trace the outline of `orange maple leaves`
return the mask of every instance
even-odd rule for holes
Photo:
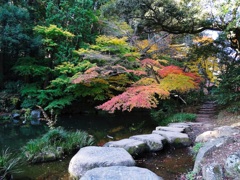
[[[186,72],[181,68],[177,66],[172,65],[168,66],[163,66],[157,61],[150,59],[144,59],[141,63],[144,68],[150,66],[156,68],[152,68],[155,72],[155,76],[149,77],[144,77],[135,83],[130,87],[126,89],[126,91],[119,95],[114,97],[108,101],[101,105],[95,108],[100,109],[113,113],[115,110],[130,111],[134,108],[148,108],[146,109],[156,108],[159,102],[159,100],[163,99],[170,98],[171,91],[173,91],[181,93],[185,93],[191,90],[198,88],[202,80],[201,77],[194,73]]]

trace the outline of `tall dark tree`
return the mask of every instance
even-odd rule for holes
[[[0,7],[0,49],[0,87],[3,83],[4,75],[9,72],[12,65],[16,62],[17,58],[30,54],[33,49],[36,48],[36,42],[32,37],[31,23],[28,11],[24,8],[18,7],[11,3],[7,3]]]

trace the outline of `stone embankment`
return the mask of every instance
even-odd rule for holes
[[[153,152],[159,151],[163,149],[165,145],[170,145],[176,147],[185,147],[191,145],[191,140],[186,132],[189,132],[193,123],[173,123],[168,126],[159,126],[149,134],[145,134],[132,136],[128,138],[116,141],[110,141],[103,145],[103,147],[92,146],[81,148],[75,156],[71,160],[69,166],[69,172],[72,177],[77,179],[88,180],[93,178],[102,179],[137,179],[135,180],[144,179],[158,180],[163,179],[154,173],[147,169],[138,167],[135,167],[135,162],[133,158],[146,152],[152,151]]]
[[[195,144],[199,143],[202,146],[197,153],[195,161],[193,170],[193,174],[195,174],[195,179],[203,180],[240,180],[240,128],[239,124],[228,126],[215,127],[217,125],[213,122],[216,122],[216,112],[215,110],[216,106],[214,102],[205,102],[199,112],[197,120],[199,123],[192,127],[195,134],[199,134],[195,139]]]

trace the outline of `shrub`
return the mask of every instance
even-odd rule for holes
[[[62,128],[55,128],[57,129],[53,129],[49,130],[45,135],[44,134],[42,138],[44,142],[49,142],[51,144],[60,144],[66,141],[67,139],[68,132],[66,131]]]
[[[22,149],[23,155],[28,159],[26,160],[33,163],[41,161],[45,161],[47,156],[50,154],[54,155],[53,159],[62,158],[60,157],[64,154],[69,154],[73,152],[75,150],[89,145],[93,145],[94,143],[94,138],[90,136],[84,131],[69,132],[60,127],[58,128],[49,130],[49,131],[40,138],[34,140],[30,140]]]
[[[193,121],[196,119],[196,114],[188,113],[178,113],[173,115],[172,115],[162,119],[161,121],[158,121],[159,125],[168,125],[170,123],[180,122]]]

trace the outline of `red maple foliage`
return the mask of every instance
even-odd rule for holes
[[[135,107],[136,108],[145,108],[149,109],[158,107],[157,106],[158,102],[157,98],[164,99],[168,98],[170,94],[167,90],[162,89],[160,85],[158,84],[150,84],[152,85],[142,86],[138,86],[127,88],[127,90],[123,93],[119,95],[114,97],[110,100],[101,105],[95,108],[100,109],[113,113],[115,110],[130,111]],[[156,99],[156,95],[158,96]]]
[[[171,66],[167,66],[162,68],[157,71],[157,72],[160,76],[162,78],[166,77],[168,74],[183,74],[183,70],[179,67],[178,66],[170,65]]]
[[[108,101],[101,105],[95,108],[100,109],[113,113],[115,110],[130,111],[134,108],[145,108],[149,109],[152,108],[156,108],[158,103],[160,99],[165,99],[170,97],[171,90],[180,93],[185,93],[191,90],[198,88],[199,84],[202,80],[201,77],[194,73],[184,72],[180,67],[172,65],[164,67],[161,65],[156,68],[151,70],[156,71],[155,76],[153,76],[142,78],[131,86],[126,91],[119,95],[114,97]],[[159,65],[151,59],[145,59],[143,66],[151,65],[152,66]]]
[[[198,88],[199,84],[202,80],[201,77],[194,73],[186,72],[179,67],[174,65],[166,66],[161,65],[158,61],[151,59],[145,59],[140,62],[142,66],[140,70],[130,70],[120,65],[99,67],[97,66],[91,68],[86,71],[73,80],[72,83],[88,83],[93,81],[97,79],[104,79],[105,83],[110,77],[117,77],[116,75],[131,73],[139,77],[138,81],[134,83],[131,83],[131,87],[127,88],[123,86],[127,84],[117,84],[116,88],[120,88],[120,86],[126,88],[125,90],[122,94],[115,96],[103,104],[96,107],[98,109],[104,110],[113,113],[115,110],[130,111],[134,108],[148,108],[146,109],[156,108],[160,100],[163,99],[170,98],[170,94],[172,91],[180,93],[185,93],[191,90]],[[130,84],[128,82],[128,87]]]

